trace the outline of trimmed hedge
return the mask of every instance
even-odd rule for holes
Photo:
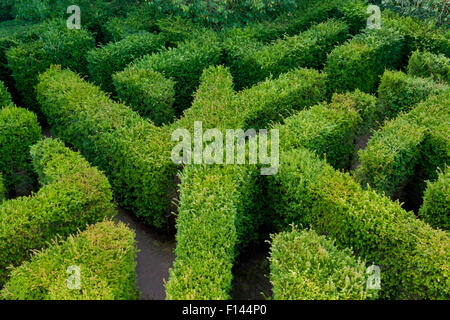
[[[112,76],[115,72],[123,70],[129,63],[147,54],[153,53],[164,47],[164,40],[162,37],[146,32],[140,32],[140,33],[128,36],[120,41],[108,44],[100,48],[93,49],[87,53],[87,60],[90,80],[100,86],[103,90],[114,93],[114,87],[112,81]]]
[[[254,43],[238,38],[233,39],[225,44],[226,57],[225,60],[231,71],[234,77],[237,90],[247,88],[264,79],[271,75],[275,77],[294,68],[301,67],[320,68],[326,60],[327,53],[331,51],[335,45],[345,41],[349,36],[348,25],[341,21],[332,20],[312,26],[309,30],[294,36],[284,38],[264,46],[260,43]]]
[[[417,104],[422,101],[426,100],[428,96],[442,92],[450,89],[447,85],[437,83],[430,79],[419,78],[407,75],[400,71],[392,71],[386,70],[381,78],[380,84],[378,88],[378,95],[380,103],[384,106],[386,118],[395,118],[400,112],[408,112]]]
[[[374,93],[379,82],[379,76],[384,73],[385,68],[389,68],[396,69],[401,66],[403,51],[404,37],[390,29],[384,28],[380,30],[366,30],[356,36],[346,43],[335,48],[328,56],[326,64],[325,71],[329,76],[330,91],[351,91],[355,89],[359,89],[365,92]]]
[[[367,289],[367,279],[365,263],[354,258],[350,249],[340,250],[336,247],[333,241],[319,235],[313,230],[298,231],[294,227],[292,231],[284,232],[272,236],[270,255],[270,281],[273,286],[273,299],[278,300],[363,300],[377,297],[375,291]]]
[[[417,215],[432,226],[438,228],[448,231],[450,230],[450,170],[448,166],[444,170],[440,172],[436,181],[427,183],[427,187],[424,193],[423,203]]]
[[[130,101],[126,98],[133,96],[144,96],[148,86],[158,86],[149,84],[153,81],[160,81],[159,78],[145,80],[142,77],[142,70],[149,69],[161,73],[165,77],[175,81],[175,109],[178,116],[185,109],[189,108],[194,97],[192,96],[198,86],[203,69],[211,65],[221,64],[221,46],[219,35],[210,31],[201,34],[193,40],[184,42],[176,48],[172,48],[145,57],[133,63],[123,71],[115,74],[113,78],[116,88],[122,88],[122,90],[131,89],[124,95],[119,92],[118,96],[126,103],[141,109],[151,110],[152,105],[146,105],[146,100],[142,101],[143,105],[137,104],[135,99]],[[140,79],[144,84],[136,83],[136,79]]]
[[[2,81],[0,81],[0,108],[4,107],[5,106],[10,105],[14,102],[12,102],[12,98],[6,87]]]
[[[137,250],[134,238],[135,234],[122,223],[117,224],[107,220],[94,225],[88,226],[86,230],[74,236],[70,236],[64,241],[60,238],[55,239],[50,247],[34,254],[31,259],[13,270],[10,278],[0,293],[0,297],[7,300],[124,300],[137,299],[139,295],[136,285],[135,261]],[[76,266],[80,268],[80,290],[70,290],[67,285],[67,280],[70,275],[69,266]]]
[[[410,75],[424,78],[429,77],[436,81],[440,81],[450,83],[450,59],[446,57],[442,54],[437,55],[424,51],[426,52],[415,51],[410,57],[408,66],[407,70]]]
[[[53,63],[61,65],[83,74],[87,74],[87,70],[86,55],[89,50],[95,47],[95,41],[91,34],[85,30],[68,29],[64,21],[60,20],[53,20],[40,26],[39,38],[33,42],[22,43],[7,50],[6,54],[8,62],[8,66],[12,71],[12,76],[15,81],[16,88],[22,97],[22,102],[26,107],[35,111],[39,111],[35,95],[35,86],[38,81],[38,74],[44,71]]]
[[[203,299],[211,300],[224,299],[230,299],[230,292],[232,284],[232,269],[236,256],[244,246],[257,237],[257,229],[261,221],[262,217],[256,196],[261,193],[257,183],[260,173],[251,166],[205,166],[187,166],[181,175],[180,196],[177,224],[176,247],[175,252],[176,258],[166,286],[167,299],[192,299],[196,300]]]
[[[0,170],[4,175],[5,180],[4,182],[8,192],[14,195],[14,186],[30,178],[32,173],[31,170],[29,151],[30,146],[36,143],[41,137],[41,128],[38,122],[36,114],[24,109],[11,105],[0,109]]]
[[[363,115],[367,118],[373,118],[377,110],[376,98],[370,95],[357,91],[353,93],[341,94],[334,94],[331,103],[324,102],[314,106],[308,110],[304,110],[290,117],[285,119],[284,124],[275,125],[275,128],[280,130],[280,149],[287,150],[303,147],[316,151],[318,155],[325,156],[328,162],[335,168],[348,168],[351,162],[355,149],[355,139],[358,132],[362,130],[363,122]]]
[[[370,140],[365,150],[360,150],[359,155],[361,166],[356,170],[356,175],[363,184],[369,184],[378,191],[384,192],[393,197],[398,197],[406,184],[413,178],[416,180],[421,179],[421,185],[425,179],[433,180],[437,178],[437,168],[443,169],[450,160],[450,143],[448,139],[448,125],[441,120],[450,118],[448,106],[450,102],[450,91],[446,90],[441,94],[430,98],[416,107],[411,112],[385,124]],[[416,186],[422,192],[425,186]]]
[[[319,234],[325,234],[334,239],[339,248],[349,247],[369,264],[373,263],[381,267],[381,293],[384,298],[405,299],[448,299],[450,295],[450,268],[449,264],[450,240],[448,233],[433,229],[427,224],[415,218],[413,214],[402,209],[400,204],[391,201],[386,197],[371,190],[365,190],[348,174],[337,171],[306,149],[297,150],[281,153],[280,171],[276,175],[268,177],[268,194],[274,210],[278,214],[273,216],[273,223],[282,230],[292,223],[314,228]]]
[[[40,82],[37,87],[38,97],[42,111],[57,136],[80,149],[86,158],[103,170],[109,178],[115,194],[115,198],[123,207],[131,210],[146,223],[161,227],[165,224],[170,213],[170,200],[168,194],[174,186],[173,178],[176,173],[176,166],[172,163],[170,154],[172,150],[169,131],[155,126],[149,121],[144,119],[123,104],[113,102],[108,96],[97,87],[83,80],[76,74],[68,70],[61,70],[59,66],[54,66],[40,76]]]
[[[113,214],[114,210],[111,188],[105,176],[95,168],[90,166],[88,162],[78,154],[66,148],[61,142],[51,139],[46,139],[33,146],[31,152],[35,168],[44,186],[38,192],[27,197],[23,197],[3,202],[0,207],[0,283],[4,283],[8,274],[7,268],[11,265],[16,266],[28,258],[31,251],[46,246],[50,240],[57,235],[65,237],[79,229],[84,229],[86,225],[100,221],[106,216]]]

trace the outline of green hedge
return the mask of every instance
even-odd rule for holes
[[[150,54],[156,52],[164,46],[164,39],[156,35],[146,32],[142,32],[137,34],[131,35],[118,42],[110,43],[100,48],[94,49],[88,52],[87,57],[88,68],[90,80],[101,86],[102,89],[109,92],[113,92],[114,88],[112,81],[112,76],[115,72],[123,70],[129,63],[147,54]]]
[[[282,229],[293,223],[314,228],[319,234],[325,234],[334,239],[339,248],[349,247],[369,264],[373,263],[381,267],[381,293],[384,298],[405,299],[448,299],[450,295],[450,269],[449,265],[450,239],[446,232],[432,229],[429,225],[419,220],[410,212],[404,211],[399,203],[393,202],[388,198],[370,190],[365,191],[349,174],[337,171],[309,151],[302,149],[281,153],[280,169],[277,175],[268,177],[268,200],[277,214],[273,216],[273,223]]]
[[[11,105],[12,103],[12,98],[5,85],[1,80],[0,83],[0,108],[5,107],[3,106]]]
[[[193,40],[182,43],[176,49],[172,48],[142,58],[132,64],[123,71],[114,75],[113,78],[116,88],[120,87],[125,88],[129,87],[134,91],[128,92],[125,97],[119,94],[119,98],[123,99],[127,104],[143,109],[151,110],[152,106],[144,104],[147,101],[142,101],[143,107],[136,103],[136,99],[128,101],[127,97],[134,95],[144,95],[152,79],[146,81],[142,79],[143,84],[140,88],[139,83],[135,83],[137,78],[139,79],[142,74],[142,69],[149,69],[160,73],[169,79],[175,80],[175,109],[178,115],[190,106],[193,99],[192,96],[199,84],[200,77],[204,68],[221,63],[221,46],[219,35],[211,31],[200,34]],[[154,81],[161,81],[157,77]]]
[[[115,194],[115,198],[123,207],[131,210],[146,223],[162,227],[170,213],[170,199],[168,195],[174,186],[173,178],[176,172],[176,167],[171,160],[170,132],[155,126],[149,121],[142,118],[128,107],[113,101],[97,87],[83,80],[76,74],[68,70],[63,70],[55,66],[40,76],[40,82],[37,87],[38,97],[42,111],[57,136],[80,149],[84,156],[103,170],[109,178]]]
[[[244,246],[257,237],[258,227],[262,219],[261,210],[256,208],[259,202],[255,198],[261,192],[257,182],[259,178],[259,172],[250,166],[226,166],[192,166],[186,167],[181,175],[180,196],[177,223],[176,247],[175,251],[176,259],[170,273],[169,280],[166,285],[166,294],[168,300],[179,299],[203,299],[208,300],[229,299],[232,283],[232,269],[236,256]]]
[[[309,30],[294,36],[284,38],[267,45],[245,41],[240,38],[233,39],[225,44],[225,48],[226,56],[225,60],[231,71],[234,77],[237,90],[238,89],[249,87],[271,75],[276,77],[285,72],[298,67],[304,67],[317,68],[321,67],[326,60],[327,53],[331,51],[334,46],[346,40],[349,36],[348,25],[343,22],[334,20],[330,20],[326,22],[312,26]]]
[[[4,283],[8,274],[8,266],[12,265],[16,266],[28,258],[31,250],[42,248],[47,245],[49,241],[57,235],[65,237],[79,229],[84,229],[86,225],[100,221],[106,216],[113,214],[112,193],[109,183],[105,176],[78,154],[66,148],[61,142],[51,139],[46,139],[33,146],[31,150],[34,165],[43,186],[38,192],[27,197],[23,197],[3,202],[0,208],[0,267],[0,282]]]
[[[1,173],[0,174],[0,204],[6,197],[6,187],[4,186],[3,177]]]
[[[363,184],[369,184],[378,191],[384,192],[393,197],[400,197],[404,187],[412,179],[420,181],[413,184],[421,193],[424,188],[423,181],[427,179],[434,180],[437,176],[437,168],[443,169],[450,160],[450,143],[448,139],[448,126],[441,120],[446,119],[450,116],[448,106],[450,99],[450,90],[441,94],[430,98],[416,107],[411,112],[385,124],[380,130],[373,135],[365,149],[359,152],[361,166],[356,170],[356,175]]]
[[[444,171],[439,173],[437,181],[427,182],[427,187],[424,193],[423,203],[418,213],[419,217],[434,227],[449,231],[450,229],[450,168],[447,166]]]
[[[384,106],[386,118],[395,118],[400,112],[408,112],[417,104],[422,101],[426,100],[427,97],[433,94],[437,94],[450,88],[446,85],[437,83],[430,79],[419,78],[408,75],[400,71],[392,71],[386,70],[381,78],[381,82],[378,88],[378,95],[380,103]]]
[[[135,234],[122,223],[117,224],[107,220],[94,225],[88,226],[86,230],[74,236],[69,236],[67,240],[56,238],[50,247],[34,254],[31,259],[13,270],[10,278],[0,293],[0,297],[7,300],[124,300],[137,299],[139,295],[136,285],[135,259],[137,250],[134,238]],[[80,289],[69,289],[67,283],[72,271],[68,272],[70,266],[78,266],[80,273]]]
[[[397,69],[401,64],[403,53],[403,46],[404,40],[402,36],[385,27],[380,30],[367,30],[356,36],[346,43],[335,48],[328,56],[326,64],[325,71],[329,76],[330,89],[340,91],[351,91],[355,89],[359,89],[365,92],[374,93],[379,82],[379,76],[384,72],[385,68]]]
[[[311,230],[298,231],[294,227],[292,231],[282,232],[272,236],[270,255],[270,281],[273,286],[273,299],[278,300],[364,300],[376,297],[376,291],[367,289],[366,264],[358,259],[354,259],[352,251],[348,249],[342,250],[338,249],[333,242]]]
[[[28,110],[11,105],[0,109],[0,170],[4,175],[5,180],[4,182],[8,192],[14,195],[14,186],[31,178],[32,174],[30,164],[29,147],[34,144],[41,138],[41,128],[38,122],[36,115]]]
[[[410,75],[424,78],[427,77],[431,77],[433,80],[438,81],[450,83],[450,59],[446,57],[442,54],[437,55],[424,51],[426,52],[415,51],[410,57],[408,66],[407,70]]]
[[[334,94],[331,103],[324,102],[314,106],[308,110],[304,110],[284,120],[284,124],[275,125],[275,128],[280,130],[280,149],[287,150],[303,147],[316,151],[318,155],[325,156],[330,164],[337,168],[348,168],[351,162],[355,149],[355,140],[357,134],[364,123],[363,116],[368,119],[373,118],[377,110],[376,98],[370,95],[357,91],[353,93],[341,94]]]
[[[87,52],[95,46],[95,41],[91,34],[85,30],[74,30],[68,29],[64,21],[57,20],[53,20],[42,25],[38,40],[28,43],[23,43],[11,48],[7,50],[6,54],[8,62],[8,66],[12,71],[12,75],[15,81],[15,85],[23,100],[23,105],[35,111],[39,110],[35,99],[35,86],[38,81],[38,74],[44,71],[53,63],[61,65],[83,74],[87,74],[87,69],[86,56]]]

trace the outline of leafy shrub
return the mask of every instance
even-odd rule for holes
[[[12,99],[10,94],[2,81],[0,81],[0,108],[8,105],[12,104]]]
[[[331,51],[335,45],[344,41],[349,37],[348,26],[344,23],[340,21],[332,20],[313,26],[308,30],[297,35],[278,40],[270,44],[264,46],[258,43],[244,42],[239,38],[232,40],[225,46],[226,56],[226,63],[229,67],[234,77],[237,89],[249,87],[271,75],[276,77],[281,74],[297,67],[305,67],[318,68],[322,66],[326,59],[327,53]]]
[[[450,179],[450,171],[448,166],[445,170],[440,172],[436,181],[427,183],[427,187],[424,193],[423,203],[418,213],[419,217],[434,227],[442,229],[447,231],[450,230]]]
[[[325,71],[329,76],[330,89],[340,91],[351,91],[355,89],[359,89],[365,92],[374,93],[379,82],[379,76],[384,72],[385,68],[399,68],[402,56],[403,37],[399,35],[391,30],[384,28],[380,30],[368,30],[356,36],[346,43],[335,48],[329,55],[326,64]]]
[[[424,78],[429,77],[436,81],[440,81],[450,83],[450,59],[446,57],[442,54],[437,55],[424,51],[426,52],[415,51],[411,56],[409,60],[408,69],[408,74],[415,76]]]
[[[36,194],[3,202],[0,208],[0,267],[0,282],[4,283],[8,274],[7,267],[11,265],[16,266],[28,258],[31,250],[38,249],[46,246],[48,241],[57,235],[65,237],[79,229],[84,229],[87,224],[94,223],[113,213],[112,195],[108,181],[104,175],[95,168],[90,166],[88,162],[78,154],[67,149],[61,142],[51,139],[46,139],[33,146],[31,150],[34,165],[44,185]]]
[[[365,263],[355,259],[350,249],[340,250],[336,247],[333,242],[311,230],[298,231],[294,227],[292,231],[282,232],[272,237],[270,257],[270,280],[273,286],[273,298],[278,300],[362,300],[376,297],[374,290],[368,290],[366,286],[367,280]]]
[[[450,21],[448,17],[450,13],[448,5],[445,0],[428,0],[424,1],[410,0],[405,1],[393,0],[385,0],[382,4],[384,8],[387,8],[403,15],[410,16],[422,19],[436,19],[439,24],[448,25],[450,24]]]
[[[60,238],[55,239],[50,247],[34,254],[31,259],[13,270],[9,279],[0,294],[3,299],[16,300],[109,300],[135,299],[139,297],[136,287],[135,259],[137,250],[134,238],[134,232],[129,229],[122,223],[116,225],[111,221],[107,220],[94,225],[88,226],[86,230],[74,236],[70,236],[64,241]],[[67,271],[70,266],[79,266],[81,275],[80,290],[71,290],[67,288]]]
[[[121,72],[114,76],[114,83],[117,94],[124,100],[131,105],[134,110],[144,117],[149,117],[156,125],[171,122],[175,116],[175,112],[173,105],[175,101],[175,81],[165,78],[162,74],[151,69],[137,69],[137,70]]]
[[[35,88],[38,74],[44,71],[53,63],[60,64],[73,70],[87,75],[86,53],[95,46],[95,42],[92,36],[88,31],[82,30],[73,30],[67,28],[64,21],[54,20],[41,26],[41,32],[38,40],[30,43],[23,43],[9,49],[6,53],[9,68],[12,70],[12,75],[15,81],[16,87],[23,99],[23,104],[37,112],[39,109],[35,100]]]
[[[432,229],[429,225],[415,218],[412,213],[404,211],[399,203],[393,202],[386,197],[371,190],[365,190],[348,174],[337,171],[309,151],[296,149],[281,154],[279,173],[269,177],[268,194],[275,213],[272,222],[282,230],[292,223],[306,227],[310,226],[321,234],[325,234],[334,239],[339,248],[349,247],[369,264],[373,263],[381,267],[382,296],[386,298],[403,299],[409,298],[418,299],[446,299],[450,296],[449,285],[449,262],[450,238],[446,232]]]
[[[154,126],[150,121],[143,119],[129,108],[119,103],[114,102],[97,87],[82,80],[73,72],[54,66],[40,76],[40,81],[37,87],[38,99],[44,115],[54,130],[55,134],[76,147],[94,164],[100,167],[110,179],[115,194],[115,198],[123,207],[131,210],[146,223],[161,227],[167,222],[170,200],[167,195],[173,186],[173,178],[176,172],[176,168],[171,159],[170,133],[161,128]]]
[[[6,197],[6,187],[4,186],[2,174],[0,172],[0,204]]]
[[[100,86],[105,91],[113,92],[114,87],[112,83],[112,76],[115,72],[123,70],[129,63],[140,57],[157,51],[164,46],[164,40],[159,36],[146,32],[142,32],[137,34],[131,35],[118,42],[111,43],[103,47],[94,49],[88,52],[87,57],[88,67],[90,79]]]
[[[181,176],[180,197],[177,224],[177,246],[175,250],[176,259],[173,267],[170,271],[169,281],[166,285],[167,299],[229,299],[232,281],[232,266],[235,258],[242,248],[257,236],[257,229],[261,220],[260,210],[254,210],[257,203],[255,196],[260,193],[260,188],[257,183],[259,172],[248,166],[189,166],[184,169]]]
[[[9,192],[13,193],[14,186],[23,181],[31,177],[31,171],[29,151],[30,146],[36,143],[41,137],[41,128],[38,122],[36,115],[28,110],[11,105],[0,109],[0,170],[4,175],[5,180],[4,183]]]
[[[449,87],[445,85],[436,83],[430,79],[419,78],[407,75],[400,71],[392,71],[386,70],[381,78],[381,82],[378,88],[378,96],[381,104],[383,104],[385,109],[385,114],[387,118],[395,118],[400,113],[409,111],[418,103],[425,100],[430,95],[439,93],[445,90],[449,90]]]
[[[140,77],[135,75],[135,73],[143,75],[141,69],[149,69],[160,73],[169,79],[175,81],[175,109],[179,115],[185,109],[189,107],[192,101],[192,96],[198,85],[203,69],[211,65],[215,65],[221,63],[221,47],[219,37],[215,32],[207,32],[200,35],[193,40],[181,44],[176,48],[171,48],[145,57],[135,62],[123,71],[115,74],[113,78],[116,87],[120,87],[124,88],[129,87],[136,91],[125,96],[119,95],[125,102],[141,109],[151,110],[152,106],[148,105],[141,106],[134,104],[135,100],[129,102],[126,98],[132,95],[143,95],[151,80],[143,81],[143,86],[141,89],[138,83],[135,83],[135,79]],[[157,77],[156,81],[160,81]]]

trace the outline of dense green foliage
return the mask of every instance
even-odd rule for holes
[[[3,174],[5,179],[4,183],[10,194],[14,196],[14,187],[21,182],[27,182],[32,176],[29,151],[31,145],[35,144],[41,137],[41,128],[38,122],[36,115],[28,110],[11,105],[0,109],[0,170]]]
[[[6,187],[4,186],[3,177],[1,173],[0,174],[0,204],[6,197]]]
[[[311,230],[299,231],[294,228],[292,231],[282,232],[272,237],[270,257],[270,280],[273,286],[273,298],[277,300],[362,300],[375,297],[375,291],[367,289],[367,280],[365,263],[355,259],[350,249],[339,250],[333,242]]]
[[[121,223],[117,225],[107,220],[94,225],[88,226],[86,230],[74,236],[69,236],[64,242],[61,238],[57,238],[52,242],[50,247],[34,254],[31,259],[11,271],[11,277],[0,293],[1,298],[11,300],[124,300],[136,299],[139,295],[136,286],[135,260],[137,251],[134,238],[134,232]],[[80,289],[72,290],[67,287],[68,270],[69,266],[76,266],[80,268]]]
[[[112,202],[112,194],[110,186],[105,176],[95,168],[90,166],[88,162],[78,154],[66,148],[61,142],[51,139],[46,139],[31,147],[31,154],[33,158],[33,164],[43,186],[38,192],[27,197],[22,197],[3,202],[0,207],[0,282],[4,283],[8,274],[7,267],[11,265],[17,266],[23,261],[29,258],[30,250],[38,249],[47,245],[49,240],[57,236],[65,237],[79,229],[84,229],[86,225],[100,221],[106,216],[112,215],[114,208]]]
[[[12,99],[10,94],[2,81],[0,81],[0,108],[12,104]]]
[[[440,81],[450,83],[450,59],[446,57],[442,54],[437,55],[424,51],[426,52],[415,51],[411,56],[409,60],[408,69],[408,74],[419,77],[430,77],[436,81]]]
[[[149,121],[142,118],[128,107],[122,104],[114,102],[97,87],[83,80],[76,74],[68,70],[63,70],[55,66],[40,76],[40,82],[37,88],[38,98],[42,111],[56,135],[65,141],[77,147],[87,159],[105,171],[113,187],[115,198],[123,207],[133,210],[135,214],[145,222],[161,228],[167,221],[170,200],[166,194],[171,191],[176,169],[170,158],[170,133],[154,125]]]

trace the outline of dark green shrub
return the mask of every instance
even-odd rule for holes
[[[12,99],[10,94],[2,81],[0,81],[0,108],[7,106],[12,104]]]
[[[176,173],[176,166],[171,162],[170,152],[172,148],[170,144],[170,132],[155,126],[149,121],[142,118],[128,107],[122,104],[114,102],[97,87],[83,80],[76,74],[68,70],[62,70],[55,66],[40,76],[40,82],[37,87],[38,99],[43,113],[56,134],[67,142],[77,147],[93,164],[98,166],[105,171],[113,187],[115,198],[123,207],[131,210],[146,223],[161,227],[167,222],[167,217],[170,213],[169,205],[171,200],[168,196],[174,185],[173,178]]]
[[[351,91],[355,89],[359,89],[365,92],[374,93],[379,82],[379,78],[386,68],[398,68],[401,62],[402,56],[403,37],[389,29],[384,28],[380,30],[367,30],[356,36],[346,43],[334,49],[329,55],[326,64],[325,71],[329,76],[330,90],[335,91]]]
[[[325,234],[336,241],[338,248],[352,248],[356,255],[362,258],[369,264],[373,263],[381,267],[381,293],[384,298],[405,299],[446,299],[450,298],[449,273],[450,238],[446,232],[432,229],[429,225],[415,218],[413,214],[402,209],[400,204],[392,201],[388,198],[371,190],[365,190],[348,174],[337,171],[309,151],[297,150],[281,153],[279,173],[268,178],[268,194],[274,210],[273,223],[282,230],[292,223],[306,227],[310,226],[320,234]]]
[[[42,248],[47,245],[49,240],[57,236],[65,237],[79,229],[84,229],[86,225],[100,221],[106,216],[112,215],[114,211],[111,188],[105,176],[78,154],[67,149],[60,141],[48,139],[40,142],[31,148],[33,163],[44,185],[38,192],[27,197],[23,197],[3,202],[0,208],[0,282],[4,283],[8,274],[7,267],[11,265],[17,266],[28,258],[31,250]]]
[[[408,112],[418,103],[425,100],[429,95],[436,94],[449,89],[449,87],[443,84],[436,83],[430,79],[419,78],[407,75],[400,71],[392,71],[386,70],[381,78],[380,84],[378,88],[378,96],[381,104],[384,106],[386,118],[395,118],[400,112]]]
[[[140,32],[140,33],[128,36],[122,40],[114,43],[110,43],[100,48],[94,49],[88,52],[87,57],[88,67],[90,80],[94,81],[98,85],[100,85],[102,89],[109,92],[113,92],[114,88],[112,81],[112,76],[115,72],[123,70],[129,63],[147,54],[150,54],[159,50],[164,46],[164,40],[159,36],[145,32]]]
[[[139,69],[121,72],[114,76],[114,80],[115,90],[120,98],[130,104],[134,110],[144,117],[148,117],[157,125],[171,122],[175,115],[175,111],[173,107],[175,100],[175,82],[163,76],[162,74],[151,69]]]
[[[4,186],[2,174],[0,172],[0,204],[6,197],[6,187]]]
[[[424,192],[423,203],[418,213],[419,217],[434,227],[439,228],[446,231],[450,230],[450,170],[447,166],[445,170],[440,172],[436,181],[427,183],[427,187]]]
[[[261,193],[257,183],[260,172],[249,166],[224,166],[187,166],[181,175],[180,196],[177,223],[177,246],[175,250],[176,259],[170,273],[169,280],[166,285],[167,299],[205,299],[209,300],[222,299],[229,299],[232,282],[232,269],[236,256],[245,245],[256,238],[261,218],[260,210],[254,210],[258,203],[255,196]]]
[[[149,69],[160,73],[169,79],[175,81],[175,109],[179,115],[184,109],[189,107],[193,99],[192,96],[198,86],[203,69],[211,65],[215,65],[221,63],[221,46],[219,36],[213,32],[207,32],[200,35],[193,40],[181,44],[176,48],[171,48],[167,50],[144,57],[132,64],[121,73],[116,73],[113,77],[115,85],[125,88],[128,86],[127,82],[130,82],[133,89],[139,89],[134,94],[139,95],[143,94],[148,86],[151,79],[144,81],[144,87],[140,88],[135,82],[136,77],[133,73],[140,73],[142,69]],[[141,106],[132,104],[135,101],[127,101],[126,97],[122,97],[119,93],[119,97],[129,104],[139,108],[151,110],[152,106]],[[128,97],[132,94],[128,92]]]
[[[319,235],[312,230],[297,231],[294,227],[293,230],[272,236],[270,258],[270,280],[273,286],[273,299],[278,300],[362,300],[376,297],[374,290],[367,289],[367,279],[365,263],[353,257],[350,249],[340,250],[335,246],[333,241]]]
[[[426,52],[415,51],[411,56],[409,60],[408,69],[408,74],[415,76],[424,78],[429,77],[436,81],[440,81],[450,83],[450,59],[446,57],[442,54],[437,55],[424,51]]]
[[[326,60],[327,53],[331,51],[335,45],[345,41],[349,36],[348,27],[345,23],[340,21],[331,20],[314,26],[308,30],[297,35],[278,40],[268,45],[263,45],[259,43],[248,42],[244,42],[239,37],[225,44],[226,58],[226,64],[229,66],[235,80],[237,90],[238,89],[249,87],[271,75],[276,78],[282,73],[298,67],[320,68]]]
[[[59,238],[55,239],[50,247],[34,254],[31,259],[13,270],[10,278],[0,293],[0,297],[9,300],[124,300],[137,299],[139,295],[136,286],[135,258],[137,250],[134,238],[136,234],[122,223],[117,224],[107,220],[90,226],[84,231],[74,236],[70,236],[64,241]],[[70,290],[67,285],[68,271],[70,266],[76,266],[80,268],[80,290]]]
[[[3,174],[5,179],[4,183],[9,192],[13,194],[14,186],[31,178],[31,171],[29,151],[30,146],[36,143],[41,137],[41,128],[38,122],[36,115],[28,110],[11,105],[0,109],[0,170]]]
[[[44,71],[53,63],[61,65],[83,74],[87,74],[86,53],[96,45],[93,36],[87,31],[83,30],[72,30],[67,28],[64,21],[55,20],[45,24],[40,27],[39,39],[30,43],[23,43],[9,49],[6,53],[8,62],[8,66],[12,71],[12,75],[15,81],[16,87],[23,99],[23,103],[26,107],[37,111],[39,110],[35,99],[35,86],[37,83],[38,74]]]

